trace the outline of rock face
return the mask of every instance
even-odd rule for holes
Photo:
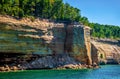
[[[74,58],[72,58],[66,54],[56,54],[58,55],[50,56],[46,56],[36,59],[36,60],[29,63],[27,63],[27,62],[22,65],[23,69],[48,69],[57,68],[62,66],[71,64],[75,65],[80,64],[80,62],[76,62]]]
[[[33,54],[31,53],[38,54],[52,54],[53,52],[62,53],[64,52],[64,48],[65,32],[64,24],[50,22],[42,20],[36,19],[33,23],[31,20],[27,19],[17,20],[12,18],[2,17],[1,15],[0,24],[0,52],[12,53],[16,53]]]
[[[91,44],[91,50],[92,62],[93,63],[99,64],[98,57],[98,49],[93,45],[95,44]]]
[[[98,40],[94,40],[90,41],[92,42],[92,59],[94,59],[93,62],[97,62],[95,63],[99,62],[99,64],[119,64],[120,62],[120,49],[118,41],[107,39],[96,39]]]
[[[91,50],[90,35],[90,28],[79,25],[68,25],[67,30],[67,37],[66,42],[65,51],[71,55],[72,56],[79,61],[83,62],[85,64],[92,64],[91,61]]]
[[[0,16],[1,20],[0,18],[0,52],[3,53],[11,53],[30,54],[37,54],[42,56],[42,58],[38,58],[37,60],[31,61],[31,63],[24,64],[25,69],[26,68],[42,68],[46,67],[51,68],[61,65],[64,65],[68,63],[71,64],[78,63],[91,65],[92,64],[91,53],[90,33],[90,28],[84,26],[79,24],[71,24],[55,23],[44,20],[35,19],[35,21],[32,21],[29,19],[16,20],[16,19],[10,17],[6,17]],[[55,56],[57,57],[52,57]],[[61,55],[61,59],[60,57]],[[56,65],[57,64],[59,65]],[[25,66],[26,64],[26,67]]]

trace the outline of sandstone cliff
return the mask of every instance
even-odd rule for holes
[[[93,62],[97,62],[96,63],[98,62],[100,64],[119,64],[120,62],[120,45],[119,41],[115,40],[107,39],[94,39],[90,42],[92,42],[92,58]]]
[[[91,53],[90,33],[90,28],[84,26],[79,24],[68,24],[51,22],[47,20],[44,20],[36,19],[33,21],[27,18],[18,20],[8,16],[7,17],[1,16],[0,17],[0,48],[1,60],[0,62],[7,62],[4,64],[8,64],[13,60],[21,62],[22,66],[26,68],[26,69],[30,67],[30,68],[42,68],[49,67],[49,68],[58,66],[58,68],[61,64],[62,66],[68,64],[76,64],[78,63],[91,65],[92,64]],[[30,63],[34,63],[34,65],[32,66],[29,66],[32,64]],[[2,59],[4,58],[5,60]],[[11,60],[11,61],[7,61],[10,60]],[[50,64],[45,64],[48,63]],[[35,58],[34,56],[35,54]],[[37,58],[36,56],[37,54]]]
[[[92,64],[91,59],[91,50],[90,35],[90,28],[78,25],[74,25],[70,24],[72,25],[68,25],[67,30],[67,32],[66,36],[67,34],[65,45],[66,43],[65,50],[67,52],[72,56],[79,61],[83,62],[85,64]]]

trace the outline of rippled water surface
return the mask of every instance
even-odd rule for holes
[[[92,69],[76,70],[29,70],[25,71],[9,72],[0,72],[0,79],[120,79],[120,65],[105,65],[98,69]]]

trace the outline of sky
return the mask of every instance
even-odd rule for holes
[[[70,5],[80,9],[81,11],[81,15],[87,17],[90,22],[98,23],[102,24],[115,25],[120,26],[120,0],[63,0],[65,4],[66,3],[69,3]]]

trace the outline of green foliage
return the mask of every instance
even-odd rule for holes
[[[100,58],[102,59],[103,58],[103,54],[100,54]]]
[[[4,15],[8,15],[18,18],[27,17],[25,16],[30,17],[31,17],[31,20],[34,21],[34,17],[36,17],[48,19],[60,21],[76,22],[80,22],[84,24],[85,25],[90,26],[93,30],[92,35],[93,37],[106,38],[111,38],[116,39],[120,38],[120,27],[116,27],[111,25],[103,25],[95,23],[89,23],[89,22],[88,18],[84,17],[81,16],[80,11],[80,10],[72,6],[71,6],[67,3],[63,3],[63,1],[61,0],[0,0],[0,14]]]
[[[67,3],[63,3],[63,1],[61,0],[1,0],[0,3],[0,14],[9,15],[14,17],[21,18],[27,16],[32,16],[42,18],[55,20],[70,21],[77,21],[79,22],[81,17],[80,16],[80,10],[71,6]]]
[[[83,24],[88,26],[89,23],[88,18],[84,17],[81,17],[80,20],[81,24],[82,22]]]
[[[92,35],[93,37],[104,38],[118,39],[120,38],[120,27],[119,26],[107,25],[103,25],[96,23],[89,23],[89,25],[92,29]]]

